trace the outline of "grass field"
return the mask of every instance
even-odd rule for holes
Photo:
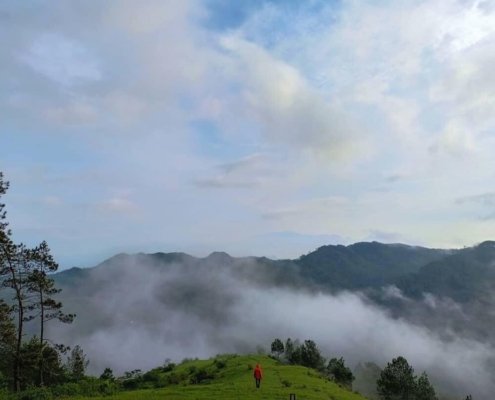
[[[148,389],[122,392],[111,397],[70,397],[71,400],[183,400],[243,400],[266,399],[275,400],[289,399],[289,394],[293,393],[297,395],[297,400],[364,400],[363,396],[344,389],[322,377],[315,371],[304,367],[284,365],[273,359],[266,356],[219,356],[216,360],[222,360],[220,369],[214,359],[189,361],[178,366],[171,372],[163,373],[164,376],[173,373],[177,376],[185,376],[192,369],[203,369],[214,373],[215,377],[202,383],[192,384],[186,381],[158,389]],[[260,389],[256,389],[252,373],[252,367],[258,362],[262,365],[264,375]]]

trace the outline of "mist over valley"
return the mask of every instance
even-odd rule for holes
[[[60,272],[53,277],[63,290],[61,296],[64,306],[77,314],[74,324],[55,326],[50,335],[60,342],[81,344],[91,361],[89,368],[95,375],[108,366],[120,373],[137,368],[147,370],[162,364],[168,359],[179,361],[185,358],[206,358],[222,353],[269,352],[269,345],[275,337],[315,340],[326,356],[343,356],[353,368],[359,363],[372,361],[382,367],[394,357],[401,355],[407,358],[418,372],[425,370],[441,393],[457,393],[468,390],[479,398],[488,398],[495,387],[491,367],[495,361],[493,323],[493,313],[487,312],[487,305],[493,305],[490,295],[495,252],[495,242],[485,242],[472,248],[457,250],[439,250],[373,242],[344,246],[325,246],[295,260],[273,260],[262,257],[234,258],[225,253],[214,253],[204,258],[197,258],[183,253],[119,254],[92,268],[75,268]],[[442,269],[442,274],[436,273],[437,281],[429,275],[431,269]]]

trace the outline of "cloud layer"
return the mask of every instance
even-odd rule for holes
[[[222,262],[226,255],[218,253],[199,264],[186,259],[180,263],[166,265],[151,263],[140,257],[115,258],[107,265],[90,271],[90,278],[85,285],[71,285],[64,290],[64,306],[79,315],[72,326],[51,325],[50,337],[57,341],[71,345],[80,344],[89,355],[91,373],[98,374],[106,367],[111,367],[118,373],[139,368],[146,370],[162,364],[167,358],[179,361],[186,357],[208,357],[227,352],[254,352],[260,345],[267,350],[274,337],[308,339],[315,340],[326,356],[343,356],[351,368],[359,362],[372,361],[382,366],[398,355],[404,355],[419,374],[425,369],[440,392],[461,395],[469,392],[480,399],[490,399],[495,388],[490,366],[495,352],[491,346],[453,334],[448,339],[421,326],[394,318],[358,293],[343,292],[336,295],[312,292],[295,282],[289,281],[283,285],[272,275],[273,270],[259,264],[254,259],[232,264]]]

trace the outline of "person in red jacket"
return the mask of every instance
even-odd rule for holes
[[[253,373],[256,384],[256,388],[260,388],[261,379],[263,378],[263,375],[261,367],[259,364],[256,364],[256,366],[254,369],[254,373]]]

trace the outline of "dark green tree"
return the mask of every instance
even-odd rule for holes
[[[42,347],[38,337],[34,336],[28,341],[23,343],[21,350],[21,361],[22,365],[21,386],[22,389],[38,385],[39,379],[39,373],[40,359],[44,359],[43,366],[43,373],[45,385],[49,386],[61,383],[65,380],[65,373],[59,352],[53,347],[47,344]]]
[[[415,400],[437,400],[437,397],[435,391],[428,378],[426,372],[423,372],[419,378],[417,379],[415,393]]]
[[[286,340],[285,347],[285,357],[289,363],[293,352],[294,352],[294,343],[291,338],[289,338]]]
[[[289,337],[286,342],[285,349],[285,357],[288,363],[295,365],[300,364],[301,364],[301,347],[298,340],[292,341]]]
[[[300,351],[301,365],[319,370],[323,370],[324,368],[325,359],[322,356],[320,351],[317,346],[315,342],[311,340],[305,340],[304,343],[300,347]]]
[[[0,288],[10,288],[12,277],[16,278],[15,260],[17,251],[16,247],[11,239],[11,235],[6,218],[5,204],[0,201]],[[12,377],[12,385],[18,390],[20,389],[19,385],[20,365],[19,361],[20,345],[18,341],[16,328],[14,326],[15,336],[13,351],[8,359],[12,364],[10,370]],[[9,314],[14,312],[14,308],[8,305],[2,307],[3,315],[3,322],[8,324],[13,321]],[[3,172],[0,172],[0,200],[6,193],[10,184],[4,180]]]
[[[105,368],[103,372],[100,376],[99,379],[103,380],[107,380],[114,381],[115,379],[112,369],[108,368]]]
[[[24,327],[26,322],[30,321],[35,317],[31,314],[35,307],[29,294],[28,286],[29,284],[29,276],[32,270],[32,262],[30,252],[23,244],[15,245],[7,235],[5,242],[0,243],[0,251],[2,255],[0,274],[2,277],[2,286],[8,289],[12,295],[13,304],[10,308],[15,315],[16,327],[16,340],[12,367],[13,373],[13,386],[16,391],[20,391],[21,387],[21,355],[22,341],[24,334]]]
[[[0,373],[2,376],[2,385],[8,384],[7,385],[11,386],[13,381],[12,372],[13,358],[15,353],[16,335],[15,325],[11,313],[11,308],[4,300],[0,299]]]
[[[277,338],[272,342],[271,347],[271,352],[279,358],[280,356],[284,351],[284,346],[282,342],[279,338]]]
[[[399,356],[386,365],[377,382],[377,391],[381,399],[386,400],[414,400],[416,385],[413,368],[408,363],[404,357]]]
[[[351,370],[346,366],[343,358],[342,357],[338,359],[333,357],[329,362],[326,369],[329,376],[336,382],[352,390],[352,383],[355,378]]]
[[[70,377],[74,380],[81,380],[85,375],[85,371],[89,363],[89,360],[87,360],[82,348],[78,344],[72,350],[68,358],[67,363],[67,367]]]
[[[61,292],[61,289],[57,289],[53,280],[48,274],[58,271],[58,265],[51,254],[50,249],[47,243],[44,240],[40,245],[30,251],[30,257],[33,263],[32,270],[28,278],[29,284],[29,291],[33,297],[33,305],[38,311],[36,316],[39,318],[40,328],[39,333],[40,349],[38,384],[43,387],[44,381],[43,377],[44,373],[44,358],[40,355],[44,354],[44,348],[46,343],[45,334],[45,324],[52,320],[57,320],[64,323],[71,323],[76,315],[70,314],[66,314],[62,312],[62,303],[54,299],[53,296]]]
[[[8,323],[9,329],[9,337],[12,337],[12,323],[16,324],[13,328],[15,342],[10,357],[1,358],[5,364],[7,359],[11,363],[10,372],[13,389],[20,392],[23,382],[30,380],[22,374],[32,374],[32,361],[35,357],[27,356],[36,347],[30,342],[29,353],[23,346],[23,338],[25,334],[25,323],[39,317],[40,321],[40,334],[37,360],[39,364],[36,369],[38,373],[37,384],[43,384],[43,375],[47,368],[43,365],[46,357],[53,359],[54,352],[58,355],[58,348],[47,346],[44,334],[44,327],[46,322],[53,319],[57,319],[63,322],[70,322],[74,316],[61,313],[62,304],[50,297],[58,292],[48,274],[57,270],[58,266],[54,261],[47,244],[43,241],[37,248],[29,249],[23,244],[15,244],[12,239],[6,218],[5,205],[0,202],[0,288],[6,289],[8,295],[3,298],[11,296],[11,303],[6,306],[2,306],[2,323]],[[3,175],[0,171],[0,200],[7,191],[9,185],[4,179]]]

